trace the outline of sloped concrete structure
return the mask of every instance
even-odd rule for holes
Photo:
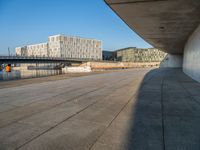
[[[185,46],[184,50],[183,67],[183,71],[187,74],[189,75],[194,79],[200,82],[200,25],[190,37]]]
[[[182,55],[168,54],[167,55],[162,61],[161,60],[160,67],[165,68],[181,68],[182,66],[183,60],[182,59]]]
[[[145,40],[156,48],[158,48],[170,54],[180,55],[184,55],[183,64],[183,69],[185,73],[189,75],[196,80],[200,81],[198,68],[200,69],[198,54],[200,53],[200,46],[197,39],[200,35],[198,27],[200,23],[200,0],[104,0],[112,10],[116,12],[119,17],[132,29]],[[194,69],[189,69],[192,67]],[[192,45],[195,44],[195,46]]]

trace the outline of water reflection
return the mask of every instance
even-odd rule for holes
[[[43,77],[46,76],[57,75],[62,74],[62,72],[60,68],[59,69],[59,64],[55,63],[32,63],[30,64],[12,64],[11,71],[12,72],[6,72],[5,68],[2,68],[2,70],[0,70],[0,80],[11,80],[25,78]]]

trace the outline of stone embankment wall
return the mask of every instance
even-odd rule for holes
[[[134,68],[149,67],[156,67],[157,65],[157,68],[160,64],[160,62],[150,62],[142,63],[126,62],[86,62],[88,63],[84,63],[81,65],[82,67],[87,66],[91,67],[92,70],[105,69],[123,69]]]

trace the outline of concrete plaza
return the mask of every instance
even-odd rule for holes
[[[41,83],[29,84],[21,86],[5,88],[0,88],[0,150],[11,150],[15,149],[24,150],[120,150],[190,150],[200,150],[200,131],[199,127],[200,121],[200,84],[188,77],[179,69],[133,69],[127,70],[66,79],[55,81],[50,81]]]

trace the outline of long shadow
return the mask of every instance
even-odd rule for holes
[[[139,89],[136,97],[134,101],[131,105],[131,112],[129,120],[129,127],[126,133],[126,137],[124,143],[127,150],[190,150],[188,149],[196,150],[200,150],[200,127],[199,129],[200,121],[200,84],[193,80],[183,73],[181,69],[155,69],[146,74],[143,80]]]

